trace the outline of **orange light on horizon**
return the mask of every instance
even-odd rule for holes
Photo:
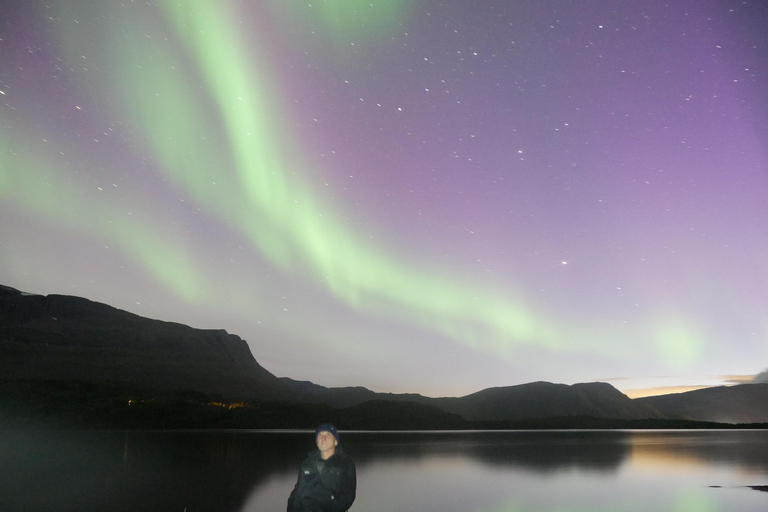
[[[211,402],[207,404],[209,405],[223,407],[228,409],[241,408],[245,407],[246,403],[244,402],[232,403],[230,404],[218,402]]]
[[[625,395],[632,399],[653,396],[681,393],[707,388],[725,386],[730,386],[750,383],[754,381],[754,375],[732,375],[716,375],[692,377],[688,379],[703,382],[702,384],[684,384],[665,385],[646,387],[639,387],[627,389],[619,388]],[[635,385],[641,385],[647,383],[651,384],[654,380],[661,379],[667,382],[680,382],[681,378],[665,377],[653,377],[645,379],[625,378],[609,379],[609,381],[622,382],[626,383],[633,379]]]
[[[718,387],[711,385],[692,385],[690,386],[667,386],[647,388],[624,390],[623,393],[632,399],[653,396],[681,393],[712,387]]]

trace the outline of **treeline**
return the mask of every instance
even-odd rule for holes
[[[743,424],[737,425],[707,422],[659,419],[627,420],[598,418],[587,416],[567,416],[506,422],[474,422],[432,406],[406,402],[374,400],[349,408],[334,408],[321,404],[261,401],[239,397],[229,397],[186,390],[154,390],[109,383],[95,383],[83,381],[27,380],[0,380],[0,429],[54,428],[103,429],[312,429],[319,423],[330,421],[347,430],[497,430],[516,429],[527,430],[550,429],[669,429],[768,428],[768,424]]]

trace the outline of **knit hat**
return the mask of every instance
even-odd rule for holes
[[[335,426],[329,423],[325,423],[316,428],[315,435],[315,439],[322,432],[327,432],[331,433],[338,443],[339,439],[339,435]]]

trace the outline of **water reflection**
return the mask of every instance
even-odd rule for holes
[[[631,449],[631,433],[621,431],[544,431],[490,432],[477,432],[410,433],[406,434],[378,433],[352,433],[345,436],[346,442],[353,444],[356,450],[356,460],[363,464],[370,459],[383,460],[389,458],[405,461],[438,455],[442,457],[456,456],[462,459],[472,458],[486,465],[511,466],[539,472],[549,472],[564,467],[580,467],[593,470],[614,471],[629,456]]]
[[[342,432],[342,441],[358,465],[359,492],[354,512],[439,512],[662,511],[730,512],[768,510],[768,494],[746,487],[768,485],[768,431],[552,431],[544,432],[380,433]],[[173,432],[0,432],[0,510],[69,511],[216,511],[249,512],[282,511],[303,457],[312,447],[311,432],[278,433],[237,431]]]
[[[0,438],[0,510],[71,511],[184,511],[238,511],[249,493],[276,472],[286,472],[296,456],[303,451],[290,434],[273,435],[232,432],[4,432]]]
[[[768,431],[762,430],[743,431],[739,430],[726,430],[722,431],[651,431],[635,432],[632,437],[632,456],[634,461],[645,460],[657,465],[674,464],[682,460],[687,460],[692,464],[738,466],[741,470],[760,474],[768,472]]]

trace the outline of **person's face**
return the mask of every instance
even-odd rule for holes
[[[330,432],[326,431],[322,431],[317,435],[316,442],[318,447],[322,452],[334,449],[337,443],[335,438]]]

